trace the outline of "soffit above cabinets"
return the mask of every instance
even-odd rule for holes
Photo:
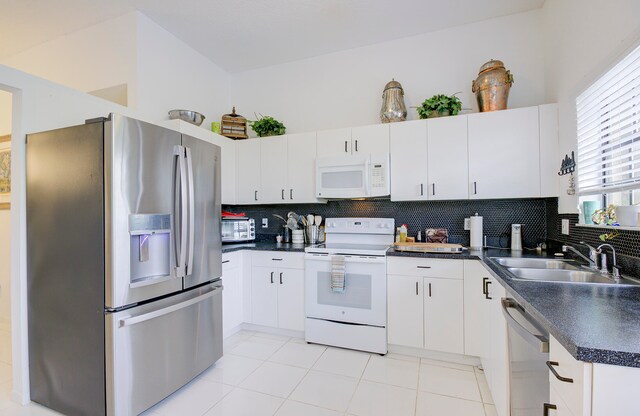
[[[0,60],[53,39],[136,10],[142,13],[227,71],[232,73],[274,65],[402,38],[502,16],[528,11],[542,7],[544,0],[456,0],[452,1],[432,0],[261,0],[241,0],[227,1],[193,0],[189,2],[177,2],[173,0],[117,0],[109,2],[107,6],[100,0],[38,0],[26,1],[0,0],[0,38],[12,40],[0,43]]]

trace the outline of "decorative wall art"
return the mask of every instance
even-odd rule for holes
[[[11,178],[11,135],[0,136],[0,209],[10,209]]]

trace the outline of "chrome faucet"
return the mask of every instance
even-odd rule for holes
[[[588,263],[590,268],[598,270],[597,259],[598,250],[586,243],[581,241],[580,244],[587,246],[589,249],[589,257],[585,256],[572,246],[568,245],[562,245],[562,252],[566,252],[570,251],[577,255],[583,259]]]
[[[616,254],[615,250],[613,246],[605,243],[597,247],[597,253],[603,253],[603,248],[609,248],[612,253],[612,262],[613,260],[612,269],[612,274],[615,279],[619,279],[621,278],[619,270],[619,266],[617,264],[616,258]],[[603,265],[601,271],[604,273],[609,273],[606,266],[606,262],[603,261]]]

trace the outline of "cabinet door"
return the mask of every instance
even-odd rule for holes
[[[363,155],[374,154],[384,154],[389,153],[389,124],[378,124],[375,125],[355,127],[351,129],[351,144],[352,154],[359,154]]]
[[[427,137],[428,141],[427,150],[428,155],[427,162],[429,184],[428,193],[430,200],[441,200],[468,199],[468,184],[469,180],[468,171],[467,126],[467,116],[452,116],[430,119],[427,123]]]
[[[490,312],[490,340],[491,338],[490,351],[489,372],[491,373],[489,385],[496,409],[498,415],[509,415],[509,364],[508,351],[507,324],[502,312],[502,308],[501,299],[507,296],[503,286],[492,276],[488,289],[489,297],[491,297]]]
[[[469,176],[470,188],[469,194],[471,199],[535,197],[540,197],[539,137],[538,107],[527,108],[472,114],[468,115]]]
[[[463,339],[463,281],[455,279],[424,278],[424,330],[425,348],[431,350],[462,354],[464,350]]]
[[[471,260],[464,260],[464,354],[480,357],[485,357],[490,350],[490,302],[484,292],[486,282],[490,280],[490,275],[479,261]]]
[[[351,128],[345,128],[343,129],[339,129],[319,131],[317,133],[317,157],[338,156],[351,155]]]
[[[304,270],[298,269],[277,269],[278,297],[278,327],[284,329],[304,331],[305,312],[304,309]]]
[[[237,142],[237,203],[244,204],[258,203],[262,197],[261,192],[261,182],[260,178],[261,170],[261,158],[260,141],[257,139],[248,139]]]
[[[243,322],[243,302],[241,269],[237,267],[228,270],[224,270],[222,278],[224,289],[222,294],[223,304],[223,333],[225,337],[230,335],[236,327]]]
[[[391,187],[391,201],[415,200],[428,200],[427,159],[427,122],[422,120],[397,123],[391,123],[390,127]]]
[[[390,344],[420,348],[424,348],[423,325],[423,285],[422,278],[406,276],[389,275],[387,279],[387,302],[388,306],[387,325],[388,341]]]
[[[286,191],[285,196],[288,202],[303,203],[316,203],[315,190],[316,180],[315,182],[316,170],[316,132],[311,133],[305,133],[288,135],[288,188]]]
[[[274,136],[260,139],[261,169],[261,188],[260,203],[284,203],[288,198],[287,168],[288,160],[288,141],[286,136]]]
[[[278,326],[277,278],[278,278],[276,269],[261,267],[253,267],[251,277],[251,299],[252,323],[259,325],[274,327]]]
[[[212,139],[214,144],[220,146],[221,150],[221,200],[222,204],[236,204],[236,178],[237,148],[236,141],[219,135],[214,134]]]

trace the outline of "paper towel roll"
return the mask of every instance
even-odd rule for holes
[[[478,250],[482,249],[483,245],[483,217],[476,215],[470,217],[470,248],[474,250]]]

